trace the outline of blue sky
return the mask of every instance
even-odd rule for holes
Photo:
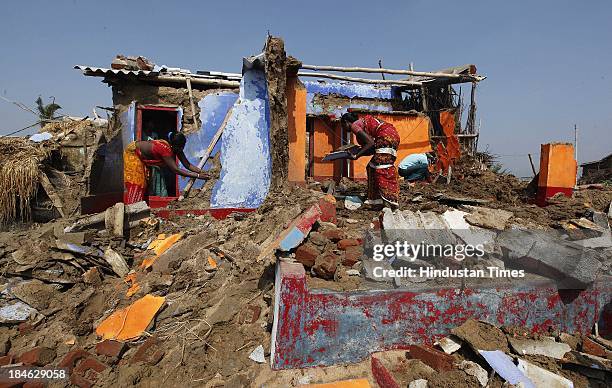
[[[480,84],[478,99],[481,130],[480,148],[499,154],[504,165],[519,176],[531,174],[526,153],[538,154],[540,143],[555,141],[573,141],[573,125],[579,126],[579,158],[581,162],[597,159],[612,151],[611,133],[612,121],[612,1],[483,1],[467,2],[445,1],[309,1],[296,3],[288,1],[224,1],[220,2],[188,1],[23,1],[4,4],[0,19],[0,95],[32,105],[37,96],[55,96],[64,114],[87,115],[95,105],[111,105],[111,90],[97,78],[85,77],[71,67],[77,64],[108,66],[116,54],[147,56],[157,63],[187,68],[240,72],[242,56],[260,52],[267,32],[284,38],[288,53],[309,64],[376,66],[380,57],[388,68],[405,68],[413,61],[416,70],[432,70],[473,62],[488,79]],[[0,135],[36,122],[34,116],[0,99]]]

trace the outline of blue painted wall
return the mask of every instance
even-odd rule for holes
[[[359,109],[365,109],[377,111],[392,111],[391,107],[383,104],[379,104],[374,102],[366,104],[349,101],[345,104],[337,106],[322,106],[314,102],[315,94],[328,95],[333,94],[345,96],[349,98],[366,98],[384,100],[389,100],[393,98],[395,91],[393,87],[389,87],[373,85],[342,82],[316,81],[302,81],[307,91],[307,114],[312,115],[333,115],[338,117],[347,112],[348,108]]]
[[[192,164],[197,165],[224,119],[228,111],[234,104],[238,98],[238,94],[233,92],[216,92],[205,96],[198,104],[200,111],[200,118],[202,125],[200,130],[187,135],[187,142],[184,151],[186,156]],[[179,186],[180,190],[184,189],[190,179],[179,176]],[[221,138],[211,153],[211,158],[215,156],[220,150],[223,139]],[[193,187],[198,189],[202,187],[204,181],[197,179]],[[210,169],[212,164],[208,161],[204,167],[205,170]]]
[[[232,112],[222,136],[221,157],[222,168],[220,177],[214,186],[211,201],[211,208],[257,208],[266,199],[271,181],[271,164],[269,131],[270,125],[269,108],[265,73],[261,70],[247,70],[242,76],[239,100],[234,104]]]

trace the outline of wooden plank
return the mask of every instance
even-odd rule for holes
[[[231,107],[227,113],[221,125],[215,134],[208,147],[205,154],[202,157],[197,167],[201,170],[209,158],[213,150],[220,138],[228,122],[231,115],[233,109]],[[195,182],[196,178],[191,178],[189,181],[182,194],[180,195],[178,200],[181,201],[186,198]]]
[[[58,211],[62,217],[66,217],[63,210],[63,205],[61,200],[59,196],[56,192],[54,188],[47,175],[43,171],[39,171],[39,180],[43,188],[52,202],[54,206]]]

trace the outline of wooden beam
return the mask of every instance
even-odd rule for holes
[[[221,125],[215,134],[208,147],[205,153],[202,157],[197,167],[201,170],[209,158],[213,150],[220,138],[228,122],[231,115],[233,109],[231,107],[227,113]],[[192,187],[195,182],[196,178],[191,178],[180,196],[178,200],[181,201],[187,197]]]
[[[43,171],[39,171],[39,180],[43,188],[52,202],[54,206],[58,211],[62,217],[66,217],[63,210],[63,205],[61,200],[59,196],[55,190],[47,175]]]
[[[372,84],[396,85],[411,86],[420,87],[423,83],[415,81],[395,80],[376,80],[360,78],[343,76],[325,73],[314,73],[298,72],[298,76],[303,77],[327,78],[332,79],[343,80],[352,82]]]
[[[480,76],[434,72],[427,72],[408,70],[399,70],[379,68],[355,67],[326,66],[312,65],[301,65],[302,69],[318,71],[327,71],[350,72],[373,73],[382,73],[404,75],[421,76],[435,78],[460,78],[480,81],[481,80]]]

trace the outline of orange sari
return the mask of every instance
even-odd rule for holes
[[[174,157],[174,153],[169,143],[164,140],[153,140],[152,155],[154,159],[145,159],[141,154],[136,145],[135,141],[130,143],[126,148],[123,155],[124,167],[124,185],[125,189],[124,196],[124,204],[130,204],[144,200],[147,186],[148,176],[148,171],[147,166],[155,165],[160,166],[164,164],[163,157],[167,156]]]

